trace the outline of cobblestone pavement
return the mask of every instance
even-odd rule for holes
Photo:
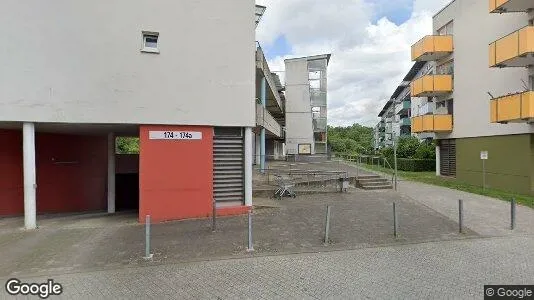
[[[398,182],[398,190],[399,194],[427,207],[451,220],[458,220],[458,200],[462,198],[464,205],[464,225],[468,228],[483,236],[501,236],[523,234],[531,235],[534,234],[534,209],[521,205],[517,205],[516,213],[516,227],[514,231],[510,230],[511,219],[510,212],[510,202],[508,202],[493,198],[461,191],[448,188],[400,179]],[[355,173],[357,168],[354,163],[343,162],[347,170],[352,169],[351,173]],[[329,165],[324,163],[323,167],[334,167],[332,163]],[[371,171],[362,169],[362,173]]]
[[[166,299],[377,299],[483,299],[483,284],[534,284],[534,259],[531,254],[534,244],[534,238],[517,236],[495,238],[438,242],[322,253],[286,255],[151,266],[131,268],[83,273],[66,274],[51,277],[64,286],[64,294],[59,298],[70,299],[124,299],[143,298]],[[49,276],[23,278],[23,282],[44,282]],[[0,298],[7,298],[6,291],[2,289]]]
[[[473,238],[479,236],[471,230],[459,235],[457,223],[412,200],[391,191],[364,191],[353,189],[346,193],[342,193],[299,196],[295,199],[286,198],[278,203],[278,207],[257,209],[253,218],[255,255],[264,255],[343,250],[384,245]],[[99,214],[48,218],[39,217],[39,230],[26,232],[17,228],[18,224],[22,225],[22,218],[0,219],[0,234],[0,277],[49,274],[135,266],[143,263],[144,249],[144,226],[136,223],[136,214],[122,214],[111,216]],[[155,261],[165,263],[224,258],[246,257],[247,235],[247,216],[218,218],[215,234],[210,229],[211,219],[153,224],[151,243]],[[326,205],[332,206],[330,237],[331,244],[327,247],[323,245]],[[397,201],[400,235],[396,240],[393,236],[392,201]]]

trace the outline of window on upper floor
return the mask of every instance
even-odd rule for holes
[[[454,73],[454,61],[452,60],[450,60],[436,67],[436,74],[441,75],[453,75]]]
[[[151,32],[143,31],[143,36],[142,34],[143,40],[142,48],[141,50],[142,52],[155,53],[159,53],[158,44],[159,37],[159,33],[155,32]]]
[[[439,29],[438,30],[438,35],[453,35],[454,28],[453,23],[453,21],[451,21],[444,26]]]

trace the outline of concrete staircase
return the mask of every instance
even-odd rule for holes
[[[392,189],[393,187],[390,180],[384,178],[379,175],[371,174],[367,175],[361,175],[357,177],[356,181],[356,185],[361,188],[365,190],[373,190]]]

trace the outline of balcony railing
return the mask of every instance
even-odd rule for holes
[[[411,84],[411,93],[412,97],[432,97],[441,95],[449,93],[453,91],[453,82],[452,75],[427,75],[414,80]]]
[[[283,132],[282,127],[270,113],[269,111],[260,104],[256,104],[256,124],[259,126],[264,128],[273,135],[279,137],[283,137]]]
[[[489,45],[489,63],[490,67],[526,67],[534,64],[534,26],[527,26],[504,37],[494,42]]]
[[[406,101],[401,101],[401,102],[396,104],[395,107],[395,114],[399,114],[405,112],[410,109],[411,105],[411,101],[409,100],[404,100]]]
[[[525,92],[508,95],[497,98],[491,100],[490,109],[490,121],[493,123],[524,122],[530,122],[534,117],[534,91],[527,91]]]
[[[411,122],[410,118],[405,117],[407,118],[402,118],[400,121],[400,125],[403,126],[411,126]]]
[[[433,61],[438,60],[449,55],[453,52],[453,35],[429,35],[431,36],[426,36],[412,46],[411,51],[412,61]]]
[[[496,13],[519,12],[525,12],[530,9],[534,9],[534,2],[531,0],[489,0],[489,9],[490,13]]]
[[[452,115],[426,115],[422,116],[413,117],[411,125],[412,133],[433,132],[451,132],[453,128]]]

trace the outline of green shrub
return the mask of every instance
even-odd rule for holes
[[[431,171],[435,171],[435,169],[436,163],[434,159],[410,159],[398,158],[397,161],[397,169],[402,171],[419,172]]]

